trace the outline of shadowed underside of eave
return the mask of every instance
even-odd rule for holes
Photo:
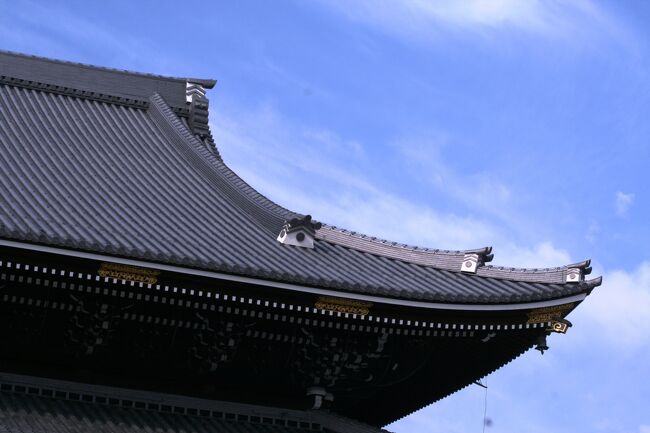
[[[37,284],[28,275],[41,273],[41,267],[27,267],[23,261],[4,282],[0,298],[2,339],[10,349],[2,355],[2,368],[12,372],[77,381],[89,380],[99,384],[112,384],[128,388],[191,395],[202,398],[296,408],[304,407],[305,387],[313,386],[313,377],[323,377],[323,384],[336,398],[331,410],[376,425],[383,425],[445,396],[491,372],[531,346],[546,329],[547,323],[526,324],[533,318],[525,313],[509,316],[490,314],[457,316],[434,313],[427,318],[431,323],[403,320],[375,321],[372,317],[340,318],[289,306],[268,307],[269,314],[256,314],[266,303],[247,300],[240,287],[232,289],[239,299],[205,293],[201,296],[183,288],[167,291],[127,286],[118,281],[95,282],[95,290],[62,281]],[[209,369],[212,357],[205,342],[225,341],[234,340],[233,351],[218,350],[219,368]],[[61,271],[47,260],[47,274],[72,276],[86,282],[86,275]],[[335,381],[327,371],[333,365],[341,366],[341,377]],[[111,317],[105,331],[93,332],[94,324]],[[148,298],[152,292],[176,297],[176,301]],[[217,308],[206,308],[206,299],[216,300]],[[360,357],[361,361],[348,361],[340,356],[351,351],[351,360]],[[61,306],[82,305],[82,313]],[[201,324],[216,331],[206,336]],[[408,395],[409,399],[395,401],[394,395]],[[380,319],[384,312],[372,311]],[[124,302],[126,294],[135,299]],[[71,322],[85,325],[70,327]],[[92,333],[93,339],[81,338]],[[130,313],[125,318],[119,311]],[[283,335],[297,338],[277,338]],[[523,326],[504,326],[518,323]]]

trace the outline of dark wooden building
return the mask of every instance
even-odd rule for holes
[[[490,266],[491,248],[452,252],[402,245],[323,224],[279,206],[253,189],[224,164],[210,134],[206,93],[216,83],[211,80],[162,77],[0,52],[0,431],[187,432],[377,432],[387,424],[475,382],[531,348],[546,349],[546,335],[565,332],[570,324],[565,318],[602,280],[585,278],[591,271],[588,261],[551,269],[519,269]]]

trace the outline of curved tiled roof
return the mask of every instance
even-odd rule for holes
[[[395,244],[324,225],[316,234],[315,249],[299,248],[281,244],[275,239],[285,221],[299,216],[258,193],[225,165],[209,137],[201,139],[191,131],[181,109],[185,101],[185,81],[179,79],[164,80],[160,77],[55,62],[54,71],[38,71],[44,59],[0,52],[1,77],[0,93],[0,237],[10,239],[312,286],[395,298],[443,302],[489,304],[529,302],[559,298],[587,292],[601,280],[584,281],[588,263],[543,270],[521,270],[483,266],[491,257],[489,248],[469,251],[440,251]],[[466,254],[476,254],[480,264],[475,274],[460,273]],[[566,283],[571,268],[579,269],[579,282]],[[75,90],[75,73],[83,90]],[[125,103],[125,98],[139,103]],[[200,84],[203,80],[187,80]]]
[[[149,96],[155,92],[161,94],[165,99],[167,103],[174,107],[185,108],[185,91],[187,82],[195,83],[211,89],[216,84],[215,80],[170,77],[88,65],[79,63],[63,61],[5,51],[0,51],[0,61],[2,65],[0,76],[23,80],[25,85],[55,85],[62,91],[68,90],[80,93],[87,92],[83,97],[91,97],[90,93],[106,95],[115,98],[119,103],[119,99],[136,101],[146,103]]]

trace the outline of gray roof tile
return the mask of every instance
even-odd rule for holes
[[[387,433],[385,430],[323,410],[298,410],[246,404],[233,402],[201,399],[176,395],[48,379],[0,372],[0,432],[57,432],[66,433],[91,431],[101,433],[161,432],[174,433],[186,432],[261,433],[302,433],[322,431],[328,433]]]
[[[514,270],[480,265],[475,276],[459,272],[465,252],[432,250],[398,245],[327,226],[317,231],[314,250],[279,244],[275,239],[285,220],[299,216],[259,194],[226,166],[209,138],[201,140],[188,129],[187,122],[169,104],[179,104],[184,81],[58,62],[47,72],[41,63],[52,61],[0,52],[3,77],[10,71],[18,79],[73,82],[76,77],[89,92],[96,81],[99,90],[124,95],[122,85],[147,104],[138,106],[102,100],[84,94],[64,93],[5,79],[0,88],[0,237],[10,239],[229,273],[358,293],[417,300],[463,303],[506,303],[545,300],[585,292],[601,283],[599,279],[570,284],[564,282],[568,267],[545,270]],[[480,254],[489,254],[489,250],[476,250]],[[169,89],[160,83],[173,83]],[[168,92],[161,96],[156,89]]]
[[[188,432],[203,433],[313,433],[315,430],[284,426],[232,421],[203,417],[116,407],[92,403],[87,403],[21,394],[0,393],[0,432],[15,433],[33,432],[38,433],[74,433],[81,432],[114,433],[156,432],[175,433]],[[379,432],[378,428],[373,430]]]

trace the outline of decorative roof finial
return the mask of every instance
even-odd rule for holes
[[[186,84],[186,101],[189,106],[189,117],[188,122],[192,132],[202,137],[209,136],[210,134],[208,123],[208,115],[209,101],[205,94],[205,90],[203,85],[188,81]]]
[[[461,271],[465,273],[476,273],[478,267],[485,263],[490,262],[493,258],[493,253],[491,255],[492,247],[488,247],[478,250],[466,251],[461,265]]]
[[[560,317],[555,317],[550,326],[551,327],[547,328],[547,332],[553,332],[565,334],[570,326],[572,328],[572,323],[568,320],[564,318]]]
[[[313,248],[315,232],[323,226],[318,222],[313,222],[310,215],[307,215],[302,218],[294,218],[288,221],[285,221],[285,223],[277,238],[278,241],[284,244],[307,248]]]
[[[592,270],[590,266],[590,259],[582,262],[570,265],[567,266],[565,281],[567,283],[577,283],[583,281],[585,276],[590,274]]]

